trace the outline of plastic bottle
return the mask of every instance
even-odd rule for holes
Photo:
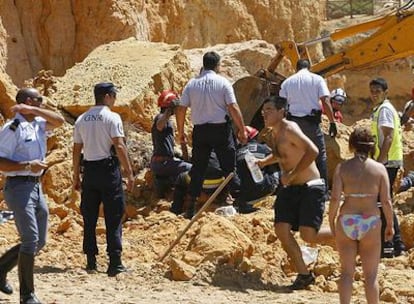
[[[312,264],[312,263],[316,262],[318,255],[318,250],[319,249],[302,245],[300,247],[302,254],[303,259],[305,264],[308,265]]]
[[[246,163],[250,171],[252,177],[255,183],[259,183],[263,181],[264,179],[263,174],[259,166],[257,165],[255,156],[249,151],[246,152],[245,159]]]

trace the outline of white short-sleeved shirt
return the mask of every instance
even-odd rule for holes
[[[321,110],[320,97],[329,96],[330,94],[329,90],[325,81],[321,76],[311,72],[307,69],[302,69],[290,77],[289,77],[282,83],[279,95],[287,99],[289,106],[289,111],[293,116],[302,117],[310,114],[313,109]]]
[[[86,112],[79,116],[75,123],[74,134],[74,143],[83,144],[84,159],[88,161],[94,161],[108,158],[111,156],[110,149],[113,143],[111,138],[120,137],[124,137],[122,121],[118,113],[113,112],[106,106],[94,106]]]
[[[181,105],[188,107],[191,107],[191,118],[194,125],[209,123],[222,123],[226,122],[225,116],[228,114],[227,105],[237,103],[233,88],[231,84],[227,79],[211,70],[205,70],[198,77],[191,79],[184,89],[181,98]]]
[[[394,129],[394,117],[393,112],[390,108],[386,107],[382,107],[379,112],[378,115],[377,126],[378,124],[378,138],[379,146],[381,147],[383,143],[384,139],[383,131],[382,131],[381,127],[386,127]]]
[[[33,121],[29,122],[20,114],[16,114],[13,120],[9,121],[5,124],[0,132],[0,157],[6,158],[18,162],[22,162],[36,160],[44,161],[46,154],[46,145],[47,141],[46,126],[46,120],[40,117],[35,117]],[[35,173],[34,172],[21,170],[23,171],[12,171],[4,172],[4,175],[9,176],[25,175],[40,176],[43,171]],[[10,125],[13,123],[14,119],[19,119],[19,126],[14,130],[10,129]]]

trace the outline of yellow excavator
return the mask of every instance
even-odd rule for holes
[[[340,52],[329,56],[324,60],[315,64],[311,64],[311,71],[325,77],[344,70],[360,70],[384,63],[414,55],[414,0],[410,0],[395,11],[376,19],[338,30],[323,37],[301,43],[296,43],[292,41],[286,41],[276,44],[277,55],[271,61],[266,69],[259,70],[255,75],[242,78],[233,83],[234,90],[246,123],[261,130],[263,126],[263,120],[260,114],[262,102],[265,97],[279,92],[281,83],[287,78],[275,70],[285,56],[291,61],[292,66],[296,66],[297,61],[302,58],[309,59],[308,47],[326,41],[335,41],[361,33],[367,33],[368,37],[363,39]]]

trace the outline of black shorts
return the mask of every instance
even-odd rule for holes
[[[288,223],[292,226],[292,230],[297,231],[300,226],[314,227],[318,232],[323,220],[323,215],[325,207],[325,184],[322,185],[314,185],[310,186],[304,185],[296,185],[285,187],[279,187],[274,207],[275,213],[275,223],[282,222]]]

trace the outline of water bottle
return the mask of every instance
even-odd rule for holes
[[[245,156],[245,160],[250,172],[253,179],[255,183],[259,183],[263,181],[264,179],[263,173],[262,172],[259,166],[257,165],[255,156],[249,151],[248,150]]]
[[[309,265],[316,262],[318,255],[318,250],[319,249],[302,245],[300,247],[303,259],[305,264],[308,265]]]

